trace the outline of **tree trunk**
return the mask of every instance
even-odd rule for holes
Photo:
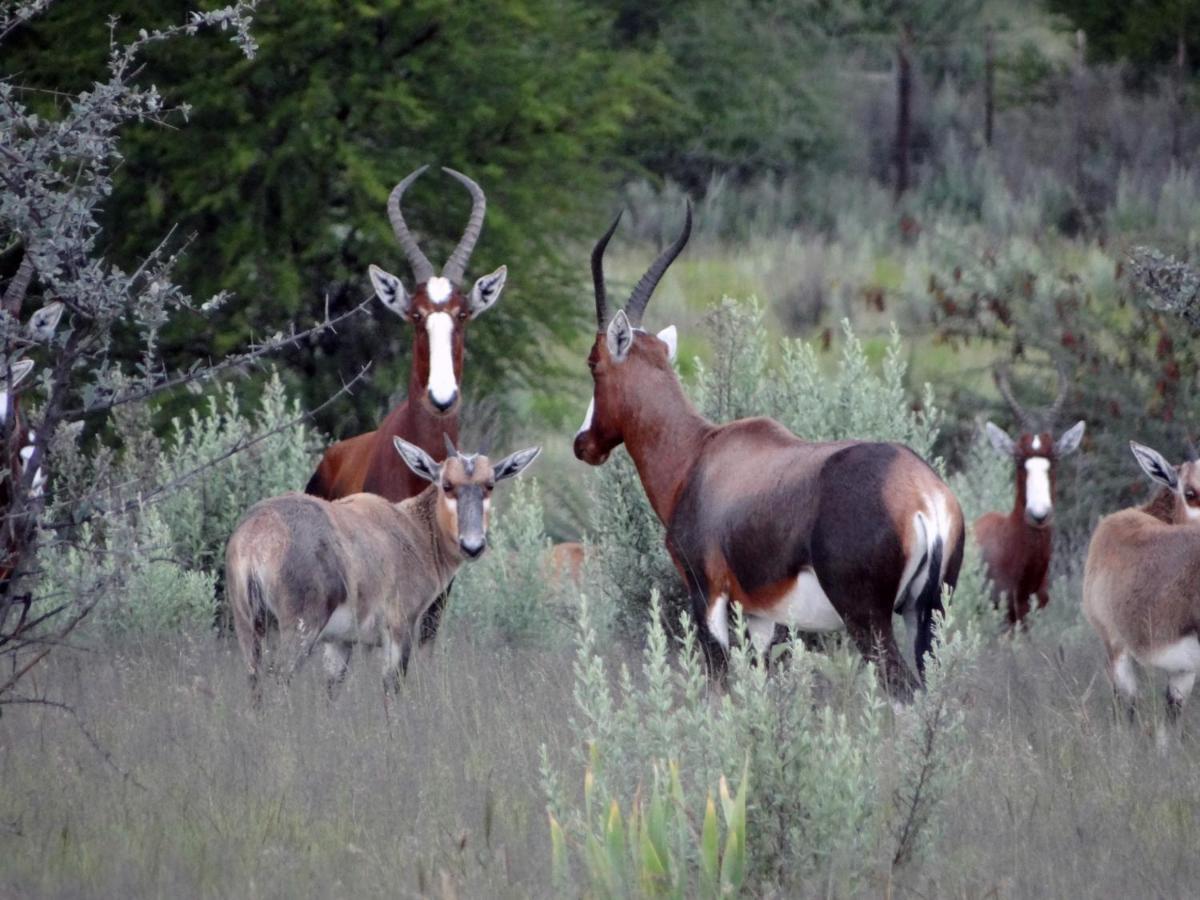
[[[895,183],[895,196],[898,200],[907,190],[910,183],[912,75],[911,58],[912,33],[910,27],[906,25],[901,29],[897,45],[897,112],[894,157],[896,170]]]

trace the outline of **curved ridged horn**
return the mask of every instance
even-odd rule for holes
[[[623,209],[616,216],[607,230],[598,241],[594,247],[591,256],[591,265],[595,296],[598,330],[604,330],[608,321],[606,286],[603,270],[603,258],[606,248],[618,225],[623,215]]]
[[[3,296],[2,304],[4,309],[14,316],[19,316],[21,307],[34,273],[34,266],[30,253],[26,251],[18,268]]]
[[[447,459],[457,456],[458,452],[453,442],[448,433],[443,432],[444,441],[447,454]]]
[[[389,196],[387,207],[388,216],[396,237],[412,268],[414,277],[419,285],[435,275],[433,266],[420,249],[415,238],[408,229],[401,211],[401,198],[409,186],[427,170],[428,165],[424,165],[412,172],[396,185]]]
[[[652,293],[663,275],[675,259],[683,250],[690,236],[692,224],[692,206],[689,198],[685,207],[685,223],[677,240],[659,256],[642,277],[636,285],[625,307],[626,314],[632,326],[639,328],[644,311]]]
[[[486,210],[486,197],[481,187],[469,177],[453,169],[443,167],[443,171],[453,177],[466,187],[472,198],[472,208],[468,222],[460,241],[443,268],[441,275],[456,284],[460,283],[465,273],[466,266],[481,232]]]
[[[1002,397],[1008,404],[1016,416],[1022,428],[1029,431],[1037,430],[1037,424],[1027,411],[1022,407],[1013,394],[1009,381],[1008,368],[1006,364],[997,364],[993,369],[993,379],[998,390]]]

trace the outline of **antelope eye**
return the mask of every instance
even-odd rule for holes
[[[485,485],[485,490],[490,493],[494,489],[495,483],[493,482],[486,482]]]
[[[444,482],[442,487],[444,492],[448,494],[453,493],[454,489],[454,485],[448,482]]]
[[[1196,500],[1197,496],[1197,492],[1193,489],[1188,489],[1185,493],[1185,499],[1190,502]]]
[[[418,311],[414,311],[410,316],[411,320],[415,323],[420,323],[424,317],[422,313]]]
[[[466,310],[460,310],[457,314],[457,319],[460,321],[466,321],[468,317],[468,314]]]

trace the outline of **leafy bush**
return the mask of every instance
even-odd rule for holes
[[[545,532],[543,507],[537,479],[519,479],[498,513],[494,513],[488,537],[489,550],[479,562],[466,564],[456,577],[446,614],[450,622],[459,621],[481,634],[508,642],[521,641],[547,644],[564,635],[562,606],[575,587],[567,576],[556,577],[548,568],[551,543]]]
[[[669,792],[668,809],[696,809],[733,760],[744,759],[747,767],[738,789],[746,791],[746,886],[754,893],[790,892],[813,879],[832,886],[834,893],[862,893],[871,877],[919,858],[935,824],[935,814],[970,760],[952,757],[964,727],[959,676],[969,669],[979,647],[978,629],[949,615],[944,621],[936,657],[929,665],[929,687],[910,707],[891,717],[872,670],[846,653],[827,656],[811,653],[796,641],[767,670],[747,645],[733,647],[726,690],[714,696],[691,628],[686,629],[675,654],[659,621],[657,596],[638,674],[623,665],[615,680],[606,667],[584,602],[576,640],[575,697],[579,717],[571,722],[576,739],[576,764],[585,776],[582,804],[562,787],[577,782],[554,769],[543,754],[543,783],[549,799],[552,840],[556,861],[582,854],[592,886],[638,871],[623,848],[630,828],[618,811],[631,808],[630,821],[645,815],[644,795],[654,804]],[[672,866],[685,861],[693,872],[713,870],[693,841],[679,840],[672,848]],[[597,861],[606,838],[619,844],[600,865]]]

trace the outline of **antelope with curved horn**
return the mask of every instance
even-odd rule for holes
[[[973,526],[991,582],[994,604],[1006,603],[1009,626],[1020,624],[1031,608],[1030,598],[1036,596],[1039,609],[1049,602],[1048,575],[1052,552],[1053,534],[1052,527],[1056,463],[1079,448],[1086,428],[1085,421],[1079,421],[1055,440],[1052,436],[1052,429],[1061,412],[1067,396],[1068,382],[1062,368],[1058,368],[1058,391],[1055,401],[1043,414],[1035,415],[1019,404],[1012,391],[1006,366],[997,366],[992,373],[999,392],[1012,409],[1021,429],[1019,437],[1014,439],[989,420],[985,426],[989,441],[997,452],[1014,460],[1015,494],[1013,509],[1007,514],[990,512],[978,517]]]
[[[1193,459],[1173,467],[1154,449],[1131,441],[1130,447],[1141,468],[1161,489],[1147,504],[1119,511],[1102,519],[1093,533],[1086,560],[1082,602],[1083,612],[1103,642],[1108,656],[1108,671],[1117,694],[1131,706],[1137,694],[1137,678],[1132,662],[1165,671],[1168,675],[1167,706],[1169,721],[1177,719],[1200,671],[1200,463]]]
[[[904,445],[858,441],[805,442],[771,419],[753,417],[718,426],[701,417],[689,401],[672,367],[677,337],[673,326],[653,335],[642,330],[643,313],[657,283],[687,242],[692,224],[689,202],[683,231],[639,280],[624,309],[610,316],[603,273],[603,253],[620,220],[619,214],[591,254],[598,330],[587,361],[594,381],[593,398],[573,445],[577,459],[600,466],[623,442],[635,464],[650,503],[666,529],[666,546],[690,593],[695,616],[722,647],[729,648],[730,605],[740,604],[756,647],[765,653],[778,622],[806,632],[847,629],[864,656],[878,661],[885,684],[897,698],[909,697],[917,682],[903,660],[892,630],[896,612],[905,617],[920,675],[933,640],[934,614],[941,609],[943,586],[954,587],[962,560],[964,525],[958,501],[934,470]]]
[[[226,552],[226,579],[237,635],[256,700],[263,639],[269,617],[278,620],[284,654],[283,674],[290,678],[318,644],[323,644],[330,691],[343,679],[354,644],[383,645],[385,688],[394,689],[407,667],[420,620],[446,588],[461,565],[485,552],[491,492],[497,482],[518,475],[535,459],[541,448],[524,449],[494,463],[482,454],[462,454],[446,436],[442,464],[416,445],[392,437],[393,451],[427,487],[416,496],[395,504],[375,494],[361,493],[333,502],[296,492],[262,501],[249,510],[230,538]]]
[[[426,483],[396,456],[392,438],[399,437],[419,447],[437,461],[444,459],[442,434],[458,441],[461,384],[466,324],[497,303],[508,275],[505,265],[476,281],[468,294],[460,290],[466,267],[482,229],[487,200],[478,183],[449,167],[442,170],[465,186],[472,198],[472,209],[463,236],[438,276],[407,226],[401,208],[402,197],[411,184],[429,168],[423,165],[398,183],[390,194],[386,209],[396,237],[412,269],[416,284],[411,295],[398,278],[371,264],[369,273],[378,298],[389,310],[412,324],[414,345],[407,399],[388,413],[376,430],[337,442],[326,451],[304,492],[329,500],[369,491],[395,503],[422,492]],[[442,602],[438,602],[424,629],[426,639],[435,635]]]

